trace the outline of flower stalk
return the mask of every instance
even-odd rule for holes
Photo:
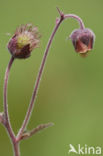
[[[13,131],[11,125],[9,117],[8,108],[7,97],[7,93],[8,79],[10,70],[12,65],[14,61],[14,57],[11,57],[11,58],[8,65],[5,73],[4,86],[4,118],[5,122],[4,123],[7,130],[9,134],[13,141],[15,140],[15,136]]]
[[[85,28],[84,24],[81,19],[77,16],[72,14],[70,14],[64,15],[58,8],[58,11],[60,15],[60,17],[56,23],[56,24],[52,33],[49,40],[45,51],[44,54],[41,65],[39,71],[36,81],[34,88],[33,94],[32,95],[31,102],[30,102],[28,110],[23,123],[21,128],[18,134],[18,137],[22,137],[21,136],[26,127],[28,123],[33,109],[35,102],[38,89],[42,75],[46,62],[48,54],[49,54],[49,50],[55,35],[60,25],[63,21],[64,20],[68,18],[72,18],[76,19],[79,23],[80,25],[80,29],[84,29]]]

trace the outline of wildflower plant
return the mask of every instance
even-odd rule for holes
[[[57,8],[57,9],[59,13],[60,17],[56,19],[56,23],[52,33],[47,44],[42,61],[40,67],[35,84],[33,92],[29,106],[26,115],[19,131],[17,135],[14,134],[10,121],[8,109],[7,94],[7,89],[9,73],[12,65],[15,59],[25,59],[29,57],[30,57],[32,51],[39,46],[40,39],[40,35],[38,31],[38,28],[30,24],[22,25],[16,29],[16,31],[11,39],[10,39],[7,47],[11,55],[11,58],[8,65],[6,69],[4,83],[4,108],[4,112],[0,112],[0,123],[2,123],[8,133],[9,136],[11,141],[14,153],[14,156],[20,156],[20,141],[24,139],[26,139],[30,137],[39,131],[53,125],[53,123],[42,124],[37,126],[37,127],[30,131],[25,131],[26,129],[31,116],[32,111],[34,107],[35,102],[38,89],[42,75],[50,48],[51,45],[55,35],[58,29],[61,24],[65,19],[72,18],[77,20],[80,26],[80,28],[75,30],[71,33],[70,38],[73,44],[75,51],[81,55],[82,57],[87,56],[88,53],[93,47],[95,36],[92,30],[85,28],[84,24],[81,18],[73,14],[65,14],[62,12]]]

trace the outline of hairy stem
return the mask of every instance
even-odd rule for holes
[[[27,125],[30,118],[31,113],[33,109],[35,98],[36,100],[35,96],[36,97],[37,92],[40,82],[40,81],[44,67],[46,60],[49,50],[51,44],[55,34],[59,26],[63,19],[60,19],[58,23],[57,25],[56,23],[56,25],[51,36],[47,45],[47,47],[44,54],[40,68],[36,81],[34,89],[31,100],[27,113],[24,121],[20,130],[18,134],[18,136],[19,138],[22,134],[24,130]]]
[[[7,97],[7,93],[8,79],[10,70],[14,60],[14,57],[11,57],[11,58],[8,65],[5,73],[4,86],[4,112],[5,122],[5,126],[9,134],[11,139],[14,140],[15,140],[15,136],[10,123],[8,109]]]
[[[51,35],[49,40],[45,51],[44,54],[40,68],[38,74],[35,85],[32,96],[31,101],[29,105],[28,110],[26,114],[25,118],[21,127],[18,133],[17,138],[20,138],[22,135],[27,125],[31,115],[34,105],[36,98],[37,93],[40,82],[40,80],[42,76],[43,70],[46,62],[50,47],[52,43],[54,37],[56,33],[56,32],[58,29],[63,20],[69,18],[74,18],[78,21],[80,25],[80,29],[83,29],[84,27],[84,25],[82,21],[78,16],[71,14],[64,15],[59,9],[58,9],[60,16],[60,18],[56,21],[56,25]]]
[[[4,120],[3,124],[7,131],[10,137],[12,145],[13,145],[14,155],[16,156],[20,156],[19,148],[19,144],[16,140],[16,137],[12,129],[9,117],[8,109],[7,96],[7,91],[8,81],[10,70],[14,61],[14,57],[11,57],[11,58],[8,65],[6,69],[4,83]]]
[[[13,144],[14,150],[14,156],[20,156],[19,145],[19,143],[17,142]]]
[[[70,18],[74,18],[75,19],[79,22],[80,26],[80,29],[84,29],[85,27],[83,22],[81,18],[73,14],[66,14],[65,16],[64,14],[64,19]]]

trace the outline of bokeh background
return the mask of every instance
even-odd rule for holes
[[[86,59],[82,58],[75,52],[71,42],[67,38],[72,31],[79,26],[76,20],[70,19],[63,22],[57,33],[53,42],[40,85],[37,98],[30,122],[27,129],[31,129],[42,123],[53,122],[55,125],[37,134],[31,138],[21,142],[21,156],[62,156],[68,156],[69,144],[73,144],[75,147],[80,143],[82,147],[86,144],[89,146],[99,146],[103,147],[103,71],[103,22],[102,18],[103,12],[103,0],[89,0],[85,1],[81,0],[51,0],[53,1],[47,0],[0,0],[0,111],[3,111],[3,92],[2,94],[5,69],[8,63],[10,56],[6,47],[8,41],[11,36],[6,35],[9,33],[13,34],[17,26],[21,24],[32,23],[40,28],[38,29],[42,35],[40,47],[32,52],[32,56],[26,60],[16,60],[11,70],[8,88],[8,100],[11,123],[15,133],[17,133],[23,121],[30,99],[36,77],[40,64],[48,39],[55,24],[55,20],[58,15],[56,8],[57,5],[64,13],[73,13],[78,15],[83,19],[85,26],[90,28],[96,33],[96,39],[95,46]],[[11,145],[4,127],[0,124],[0,156],[13,156]]]

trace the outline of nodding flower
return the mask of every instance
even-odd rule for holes
[[[77,29],[72,32],[70,36],[70,40],[71,39],[76,52],[81,54],[81,56],[85,57],[88,53],[89,51],[93,49],[94,39],[95,41],[95,36],[93,32],[92,31],[92,30],[85,28],[83,29]]]
[[[11,54],[14,58],[28,58],[31,54],[31,53],[33,50],[34,49],[38,47],[40,41],[39,40],[40,36],[38,30],[38,28],[37,27],[33,27],[32,24],[25,24],[27,25],[22,25],[16,29],[16,31],[13,36],[10,40],[8,44],[8,48]]]

